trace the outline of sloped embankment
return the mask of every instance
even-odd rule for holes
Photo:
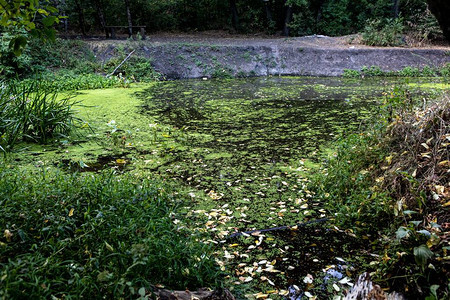
[[[188,39],[179,38],[165,39],[151,38],[145,41],[97,41],[89,43],[99,60],[104,61],[121,54],[136,50],[135,54],[149,59],[155,69],[169,79],[209,77],[224,77],[286,75],[311,76],[340,76],[345,69],[359,70],[365,66],[378,66],[385,71],[396,71],[408,66],[422,68],[426,66],[439,67],[450,62],[449,50],[444,48],[380,48],[346,45],[328,37],[303,37],[305,38],[279,39]]]

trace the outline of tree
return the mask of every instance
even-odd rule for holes
[[[441,28],[443,31],[444,35],[449,42],[450,40],[450,21],[449,17],[450,13],[450,1],[448,0],[427,0],[427,2],[429,6],[430,11],[434,14],[439,23]]]
[[[130,8],[130,4],[129,0],[125,0],[126,12],[127,14],[128,30],[129,37],[133,36],[132,35],[132,18]]]
[[[48,1],[30,0],[0,0],[0,25],[4,30],[13,29],[22,29],[34,36],[45,40],[49,39],[54,41],[56,32],[53,26],[58,23],[60,18],[57,15],[58,10],[54,7],[50,5]],[[10,41],[10,47],[16,55],[20,55],[27,44],[27,40],[26,36],[22,34],[19,34]]]

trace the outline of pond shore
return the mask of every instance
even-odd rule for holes
[[[135,54],[150,59],[155,70],[161,73],[166,79],[176,79],[210,77],[219,77],[276,76],[286,75],[305,76],[341,76],[346,69],[359,70],[364,67],[377,66],[384,71],[397,71],[407,67],[423,68],[427,66],[439,68],[450,61],[450,47],[406,48],[393,47],[383,48],[349,44],[349,40],[342,37],[338,38],[322,36],[314,36],[295,38],[223,38],[182,35],[180,36],[151,36],[146,40],[141,41],[119,40],[92,40],[88,43],[100,61],[105,61],[121,53],[136,50]]]

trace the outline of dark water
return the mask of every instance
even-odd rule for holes
[[[270,162],[287,160],[297,155],[308,156],[339,133],[358,130],[362,120],[373,114],[376,103],[375,99],[390,88],[390,83],[382,81],[363,81],[323,78],[256,78],[214,81],[186,81],[166,82],[151,88],[140,94],[140,98],[146,99],[145,112],[157,117],[161,123],[168,123],[178,127],[186,127],[200,136],[190,141],[192,145],[205,148],[212,148],[220,152],[236,152]]]

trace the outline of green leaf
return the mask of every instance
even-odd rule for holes
[[[49,16],[42,19],[43,26],[44,25],[46,27],[50,27],[54,24],[57,19],[57,17],[53,16]]]
[[[425,300],[438,300],[437,294],[437,290],[439,287],[439,285],[432,285],[430,288],[430,295],[425,298]]]
[[[17,36],[11,40],[9,46],[10,48],[16,56],[20,56],[25,48],[27,41],[26,37],[22,36]]]
[[[415,224],[413,225],[417,226],[423,221],[410,221],[410,223]]]
[[[105,241],[105,245],[106,247],[109,251],[114,252],[114,248],[109,244]]]
[[[421,266],[424,267],[428,259],[430,259],[434,255],[432,251],[425,245],[420,245],[419,247],[415,247],[414,250],[414,254],[416,263]]]
[[[43,9],[38,9],[38,13],[42,14],[43,15],[48,16],[49,13],[45,10]]]
[[[143,287],[142,287],[138,290],[138,294],[142,297],[144,297],[146,292],[145,288]]]
[[[401,228],[400,226],[396,232],[396,238],[399,239],[399,240],[409,236],[410,232],[410,230],[403,226],[401,226]]]
[[[410,210],[406,210],[402,212],[407,215],[413,214],[416,214],[418,212]]]
[[[51,41],[55,41],[56,37],[56,31],[52,28],[47,28],[49,29],[44,29],[43,32],[46,38]]]
[[[425,230],[420,230],[416,232],[423,234],[428,237],[432,236],[431,235],[431,233],[429,231]]]

